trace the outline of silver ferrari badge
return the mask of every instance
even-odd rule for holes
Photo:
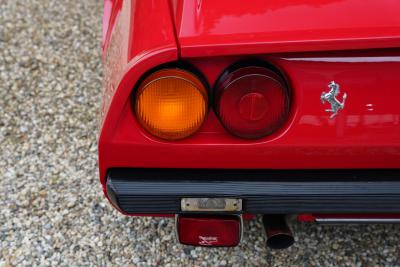
[[[331,109],[325,109],[326,112],[330,112],[331,113],[330,118],[334,118],[338,113],[338,112],[344,108],[345,102],[347,97],[347,93],[344,93],[342,98],[342,102],[341,102],[336,98],[340,92],[340,88],[339,84],[338,84],[333,81],[331,81],[328,86],[331,90],[328,92],[323,92],[320,97],[322,104],[326,104],[324,103],[327,102],[331,105]]]

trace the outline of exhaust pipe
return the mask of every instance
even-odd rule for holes
[[[267,246],[272,249],[285,249],[291,246],[294,242],[294,238],[290,229],[287,224],[285,215],[273,214],[263,215],[263,223],[265,231],[267,238]]]

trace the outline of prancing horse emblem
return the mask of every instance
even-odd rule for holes
[[[344,92],[341,103],[336,97],[339,93],[340,92],[340,88],[339,84],[338,84],[333,81],[331,81],[328,86],[331,90],[328,92],[323,92],[320,97],[322,104],[325,104],[325,101],[329,103],[332,107],[329,109],[325,109],[326,112],[331,112],[330,118],[334,118],[338,113],[338,112],[344,108],[345,103],[347,96],[346,92],[345,94]]]

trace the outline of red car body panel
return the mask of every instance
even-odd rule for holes
[[[105,146],[107,153],[103,156],[109,167],[188,168],[262,168],[283,169],[336,168],[395,168],[399,166],[400,150],[400,111],[397,101],[399,94],[397,82],[400,65],[400,51],[390,51],[388,56],[372,56],[344,57],[309,55],[291,55],[291,57],[281,57],[268,56],[268,61],[273,62],[287,73],[293,88],[292,107],[290,119],[282,129],[273,135],[254,141],[240,139],[232,136],[223,128],[211,109],[201,130],[191,137],[180,141],[169,142],[156,139],[143,130],[135,118],[127,98],[110,143]],[[319,98],[321,93],[326,87],[326,81],[341,80],[343,91],[348,93],[348,105],[335,120],[330,120]],[[232,63],[235,58],[217,59],[191,60],[203,72],[211,83],[216,79],[216,75]]]
[[[129,105],[129,96],[137,80],[147,71],[152,68],[164,63],[177,60],[178,58],[177,46],[175,41],[174,28],[171,20],[169,2],[163,1],[156,4],[151,1],[130,1],[114,0],[109,3],[108,8],[105,13],[105,20],[111,21],[105,25],[109,27],[104,31],[104,38],[103,42],[104,88],[100,124],[101,130],[99,140],[99,163],[102,180],[104,184],[105,172],[110,166],[105,155],[108,155],[108,146],[111,144],[116,131],[117,124],[123,112]],[[146,25],[146,27],[132,27],[139,24]],[[148,31],[147,25],[151,25],[152,31]]]
[[[105,188],[107,170],[114,167],[148,168],[313,169],[400,168],[400,74],[400,42],[400,20],[397,1],[317,0],[287,1],[280,3],[257,1],[245,5],[240,1],[161,1],[107,0],[103,46],[103,57],[105,72],[103,105],[101,115],[99,146],[99,162],[101,182]],[[245,140],[232,136],[221,125],[211,107],[204,125],[195,135],[183,140],[171,142],[160,140],[147,133],[138,123],[132,109],[130,96],[136,84],[145,73],[165,63],[183,60],[193,65],[203,73],[211,87],[222,72],[233,63],[247,58],[255,58],[267,61],[279,68],[285,75],[291,91],[291,108],[289,121],[278,132],[258,140]],[[332,80],[340,83],[342,92],[348,93],[346,106],[335,119],[331,120],[320,100],[321,93],[328,90],[327,85]]]
[[[319,51],[353,49],[391,48],[400,46],[400,18],[398,14],[399,7],[397,0],[346,0],[342,1],[334,0],[299,0],[275,1],[255,0],[244,4],[242,0],[222,1],[192,1],[172,0],[175,21],[182,57],[197,57],[221,55],[253,54],[300,51]]]

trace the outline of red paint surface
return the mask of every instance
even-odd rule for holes
[[[301,222],[315,222],[315,218],[316,219],[314,215],[312,214],[300,214],[298,215],[297,216],[297,220]]]
[[[282,128],[272,135],[256,140],[246,140],[234,137],[224,129],[211,109],[205,123],[198,133],[189,138],[174,142],[161,141],[147,134],[138,124],[132,111],[128,96],[118,104],[123,109],[113,127],[102,129],[110,135],[100,142],[100,164],[102,176],[108,167],[189,168],[259,168],[282,169],[359,168],[400,168],[400,112],[398,101],[400,96],[399,83],[400,55],[399,51],[389,51],[386,55],[372,56],[370,51],[355,56],[339,57],[325,54],[278,56],[259,56],[274,63],[282,69],[290,79],[292,94],[292,106],[288,120]],[[333,80],[340,84],[342,92],[346,92],[348,96],[346,106],[335,119],[329,119],[329,114],[324,110],[330,106],[319,101],[321,93],[328,90],[327,84]],[[212,75],[207,72],[221,73],[234,59],[219,59],[217,63],[212,59],[207,59],[192,61],[207,77],[212,85],[217,75]]]
[[[129,105],[128,100],[133,87],[139,78],[148,70],[164,63],[174,61],[178,59],[177,45],[176,45],[172,21],[170,15],[170,11],[168,2],[155,3],[151,1],[125,1],[117,0],[113,2],[116,7],[114,23],[110,23],[107,32],[109,39],[106,38],[105,43],[106,48],[103,52],[104,78],[104,85],[103,98],[100,117],[99,156],[99,164],[101,179],[104,191],[105,174],[110,165],[106,162],[109,162],[109,157],[108,148],[117,129],[117,125],[125,108]],[[153,33],[147,34],[148,25],[152,25]]]
[[[107,45],[108,45],[115,23],[120,11],[122,6],[122,0],[104,0],[103,21],[102,42],[102,49],[106,49]]]
[[[205,56],[191,59],[184,58],[200,70],[212,86],[227,66],[247,56],[204,57],[214,55],[236,53],[251,53],[253,57],[270,62],[282,70],[290,84],[292,95],[290,116],[284,126],[274,134],[258,140],[244,140],[233,136],[224,129],[211,109],[203,127],[192,137],[176,142],[161,141],[147,134],[139,125],[134,116],[130,101],[130,95],[136,83],[145,72],[164,63],[179,60],[179,53],[174,34],[172,17],[180,17],[179,1],[172,1],[173,13],[167,1],[122,1],[121,7],[116,9],[113,27],[106,31],[109,36],[103,56],[105,73],[103,104],[101,114],[99,145],[99,162],[101,181],[104,185],[107,168],[116,167],[182,168],[253,168],[286,169],[363,168],[400,168],[400,49],[391,49],[356,51],[271,54],[270,45],[250,45],[242,40],[264,39],[280,31],[269,31],[254,19],[247,18],[248,14],[255,13],[260,5],[242,5],[243,16],[234,0],[232,6],[226,6],[228,13],[235,5],[239,13],[231,19],[237,19],[242,16],[243,23],[247,23],[248,32],[236,22],[228,24],[224,15],[215,21],[231,27],[230,31],[240,31],[244,33],[228,31],[219,37],[207,37],[207,44],[197,37],[182,38],[184,29],[178,28],[183,56]],[[397,1],[359,1],[365,5],[368,14],[377,2],[384,7],[376,7],[375,16],[380,16],[380,21],[359,18],[352,6],[359,2],[355,0],[317,1],[309,0],[300,5],[288,2],[282,7],[262,9],[263,16],[283,16],[280,12],[296,9],[306,10],[295,19],[299,25],[308,24],[304,31],[297,30],[287,35],[308,38],[311,33],[320,41],[304,42],[297,46],[292,41],[280,43],[283,50],[300,51],[309,49],[312,42],[317,49],[344,49],[343,44],[349,45],[362,34],[368,33],[369,42],[357,42],[379,47],[400,46],[397,37],[399,17],[391,15],[398,6]],[[320,94],[328,89],[327,84],[333,80],[341,85],[341,93],[346,92],[348,96],[345,107],[335,119],[329,120],[329,114],[323,110],[330,107],[320,103]],[[314,16],[327,16],[331,6],[337,6],[322,23],[314,24],[315,29],[309,28],[313,21],[304,17],[316,8],[322,13]],[[203,1],[203,6],[198,11],[206,26],[212,14],[204,14],[204,2],[217,8],[209,12],[222,12],[222,7],[217,7],[221,1]],[[354,15],[354,24],[339,19],[345,15]],[[286,27],[295,25],[294,19],[286,14]],[[327,39],[340,41],[324,46]],[[341,37],[334,36],[335,28],[340,29]],[[367,27],[376,22],[376,27]],[[328,27],[331,31],[321,31]]]
[[[174,16],[183,57],[200,57],[206,55],[229,55],[280,52],[297,51],[316,51],[394,47],[400,47],[400,16],[398,16],[400,5],[398,0],[294,0],[276,1],[254,0],[246,4],[242,0],[192,1],[174,0]]]

